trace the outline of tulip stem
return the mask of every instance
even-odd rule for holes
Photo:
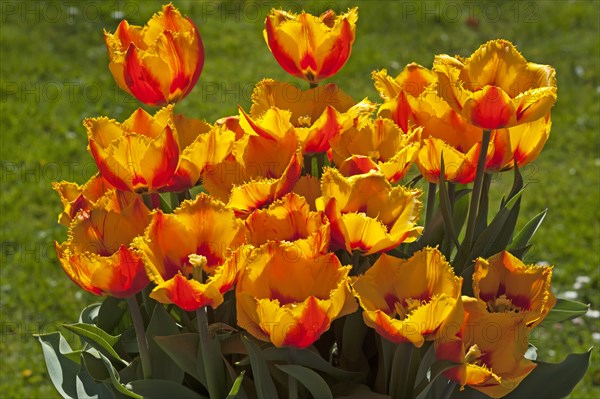
[[[470,255],[472,248],[479,204],[482,190],[485,165],[491,134],[491,130],[484,129],[483,132],[475,179],[473,189],[471,196],[465,235],[461,249],[463,257],[461,264],[457,265],[457,274],[461,273],[463,268],[470,262]]]
[[[224,372],[222,365],[220,361],[220,357],[211,356],[211,350],[214,355],[215,347],[215,343],[210,341],[207,315],[205,306],[196,310],[196,317],[198,325],[199,341],[202,360],[203,364],[204,364],[205,376],[210,399],[223,398],[223,392],[221,392],[219,381],[223,378]]]
[[[429,229],[432,219],[435,207],[436,196],[437,184],[435,183],[428,183],[428,193],[426,209],[425,230]]]
[[[127,298],[128,307],[129,306],[139,349],[139,353],[142,365],[142,370],[144,379],[149,379],[151,376],[151,369],[150,358],[147,339],[145,332],[144,324],[137,300],[134,295]]]
[[[292,376],[288,374],[288,381],[289,399],[298,399],[298,387],[297,380]],[[296,364],[297,352],[295,347],[289,345],[288,349],[289,365],[293,365]]]

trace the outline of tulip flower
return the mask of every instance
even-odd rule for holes
[[[551,285],[552,268],[545,266],[527,265],[506,250],[485,260],[479,257],[476,261],[473,276],[473,286],[474,296],[486,305],[488,312],[515,312],[526,315],[524,320],[528,327],[533,327],[542,321],[556,303],[556,299],[550,289]]]
[[[472,124],[484,129],[498,129],[535,121],[547,115],[556,100],[557,91],[554,67],[529,62],[517,51],[513,44],[505,40],[493,40],[484,44],[467,59],[445,55],[436,55],[433,69],[438,79],[437,93],[459,114]]]
[[[245,266],[236,287],[237,324],[259,339],[272,342],[276,347],[290,346],[304,349],[311,345],[328,329],[333,320],[356,311],[357,305],[351,293],[348,283],[349,266],[342,266],[335,254],[331,253],[314,258],[306,258],[294,251],[290,252],[290,244],[272,242],[253,250],[243,258]]]
[[[106,192],[115,188],[97,173],[89,179],[86,183],[81,186],[75,183],[65,181],[52,183],[52,187],[59,195],[63,207],[63,211],[58,218],[58,222],[63,225],[69,226],[71,222],[80,212],[84,212],[87,217],[90,210],[93,208],[96,201],[105,196]],[[118,191],[116,196],[110,198],[116,198],[124,192]]]
[[[458,383],[462,390],[467,385],[492,398],[498,398],[508,395],[536,367],[536,363],[523,357],[528,348],[528,329],[524,321],[524,315],[515,313],[489,313],[483,303],[476,299],[463,296],[436,335],[435,342],[436,359],[449,360],[460,365],[445,371],[444,376]]]
[[[415,224],[420,216],[421,203],[419,199],[422,191],[415,189],[408,189],[401,186],[392,187],[383,174],[374,171],[345,178],[338,170],[328,167],[322,177],[322,197],[317,199],[317,209],[323,210],[331,223],[331,250],[342,248],[351,253],[355,250],[361,251],[364,255],[368,255],[386,251],[404,242],[411,242],[415,240],[423,229]]]
[[[329,142],[343,131],[353,125],[357,119],[361,120],[366,118],[373,110],[375,106],[366,99],[357,104],[354,100],[333,83],[303,91],[288,83],[279,82],[269,79],[265,79],[257,84],[252,95],[253,104],[250,112],[251,116],[260,116],[272,107],[289,110],[291,114],[291,121],[302,145],[303,153],[323,153],[330,149]]]
[[[389,183],[396,183],[404,177],[415,160],[419,150],[420,127],[414,130],[410,129],[405,133],[390,119],[377,119],[363,123],[362,128],[352,127],[345,131],[339,136],[331,140],[332,158],[341,173],[346,176],[366,173],[372,170],[378,171],[384,174]]]
[[[179,164],[179,149],[176,130],[172,120],[172,105],[162,109],[153,117],[140,108],[132,114],[132,116],[122,123],[105,117],[85,119],[84,124],[87,131],[89,142],[89,149],[96,162],[101,175],[111,184],[120,190],[140,193],[155,192],[167,186],[171,182]]]
[[[202,255],[208,260],[204,265],[204,272],[211,274],[216,267],[224,263],[229,254],[245,241],[245,233],[242,221],[236,219],[232,211],[221,202],[201,192],[194,200],[186,200],[170,214],[165,214],[159,209],[152,214],[152,219],[143,236],[135,240],[135,246],[144,257],[149,277],[154,281],[162,282],[171,278],[180,272],[185,272],[190,266],[189,255]]]
[[[426,340],[432,340],[442,324],[460,300],[462,279],[456,276],[451,266],[436,248],[426,248],[417,252],[408,260],[399,259],[383,253],[366,273],[354,278],[351,284],[354,292],[363,310],[363,318],[367,326],[375,329],[378,334],[394,343],[409,342],[420,348]]]
[[[131,25],[124,19],[113,34],[104,31],[105,42],[110,60],[109,68],[116,82],[121,88],[147,105],[160,106],[180,101],[191,91],[198,79],[204,63],[204,47],[197,28],[189,18],[184,18],[173,5],[164,5],[161,12],[154,15],[145,27]]]
[[[445,180],[463,184],[472,182],[475,177],[476,167],[481,145],[482,130],[472,125],[453,110],[436,92],[437,79],[435,74],[418,64],[411,63],[395,78],[391,78],[385,70],[372,73],[376,88],[384,101],[378,112],[379,116],[391,119],[404,129],[412,125],[422,128],[421,136],[422,145],[415,160],[424,178],[431,183],[438,183],[441,167],[441,155],[444,154]],[[486,161],[491,162],[495,146],[489,146]]]
[[[94,206],[79,217],[72,220],[69,229],[69,237],[67,241],[61,244],[55,243],[56,249],[60,263],[67,274],[75,283],[85,290],[96,295],[109,295],[120,298],[126,298],[139,292],[149,283],[142,260],[132,249],[130,245],[135,236],[142,234],[149,221],[149,211],[138,196],[125,205],[120,211]],[[110,198],[116,195],[114,189],[107,192],[106,196]]]
[[[289,121],[291,112],[271,107],[269,110],[259,117],[252,117],[240,109],[239,126],[244,132],[243,136],[233,144],[232,154],[222,162],[209,166],[203,175],[203,183],[210,194],[223,201],[239,215],[246,216],[255,209],[268,205],[291,191],[298,180],[302,169],[302,153],[293,127]],[[220,128],[228,129],[225,125]]]
[[[486,170],[495,171],[500,171],[512,169],[516,163],[520,168],[534,161],[542,150],[549,136],[552,123],[549,114],[544,117],[532,122],[522,124],[508,128],[500,129],[493,132],[493,138],[492,145],[494,149],[493,157],[486,166]]]
[[[356,23],[358,16],[357,8],[351,8],[345,14],[337,15],[331,10],[327,11],[318,17],[304,12],[298,14],[272,9],[266,18],[264,36],[271,52],[284,70],[294,76],[303,78],[313,85],[324,79],[332,76],[340,70],[349,58],[355,37]]]
[[[303,256],[316,256],[327,253],[329,245],[329,222],[322,212],[311,212],[308,204],[304,198],[294,193],[289,193],[279,200],[271,204],[268,208],[256,210],[246,219],[247,242],[252,245],[259,246],[270,241],[284,241],[292,243]]]

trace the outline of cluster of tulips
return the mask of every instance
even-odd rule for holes
[[[91,392],[109,392],[132,397],[238,397],[379,397],[408,398],[460,394],[467,386],[493,398],[508,395],[537,367],[528,352],[528,336],[558,302],[550,290],[552,267],[525,264],[521,259],[530,247],[528,232],[514,233],[523,184],[517,169],[537,158],[550,134],[550,110],[556,99],[555,69],[526,61],[508,40],[486,42],[468,58],[437,55],[431,69],[411,63],[395,78],[382,69],[371,74],[382,104],[354,100],[333,83],[319,84],[339,71],[350,57],[358,18],[357,8],[338,14],[330,10],[319,16],[273,10],[266,16],[264,36],[272,55],[288,73],[309,83],[304,90],[291,83],[264,79],[254,87],[251,108],[211,123],[176,113],[176,104],[192,91],[204,64],[204,48],[196,25],[168,4],[143,27],[120,23],[115,33],[104,32],[111,70],[117,84],[144,104],[159,108],[153,115],[140,108],[122,123],[105,116],[83,121],[98,173],[81,186],[67,181],[54,184],[64,207],[58,221],[69,228],[68,241],[55,245],[61,265],[71,280],[88,292],[110,298],[85,310],[80,323],[64,326],[84,338],[86,349],[70,377]],[[488,195],[492,173],[513,169],[516,183],[496,216],[488,223]],[[427,202],[423,208],[419,180],[426,180]],[[63,396],[80,396],[69,391],[65,383],[56,387]],[[407,182],[413,164],[420,173]],[[119,305],[128,302],[130,314]]]

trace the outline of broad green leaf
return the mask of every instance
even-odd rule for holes
[[[402,342],[397,345],[392,364],[388,393],[394,398],[411,398],[413,392],[415,380],[418,370],[420,358],[419,352],[411,342]]]
[[[482,184],[481,196],[479,201],[475,224],[474,237],[477,237],[487,226],[488,215],[489,205],[489,191],[491,183],[492,175],[487,173],[484,173]]]
[[[108,333],[113,333],[127,311],[127,305],[125,301],[114,297],[108,296],[101,305],[98,312],[97,326]]]
[[[368,386],[361,384],[356,384],[351,385],[347,383],[339,384],[331,389],[334,393],[336,399],[391,399],[391,396],[378,393],[372,391]]]
[[[120,380],[120,376],[116,369],[113,366],[110,360],[100,352],[98,352],[99,357],[103,361],[110,376],[110,381],[113,387],[120,393],[128,397],[136,399],[144,399],[143,397],[133,392],[132,392],[123,385]]]
[[[101,303],[94,303],[84,308],[81,313],[79,317],[79,323],[92,324],[97,324],[97,321],[99,310]]]
[[[546,316],[540,325],[543,326],[550,326],[556,323],[568,320],[585,315],[589,309],[589,305],[580,302],[558,298],[555,305]]]
[[[167,197],[166,199],[167,194],[161,194],[160,196],[159,194],[160,202],[160,208],[162,212],[167,213],[172,213],[172,205],[168,203],[171,201],[167,201]]]
[[[295,365],[276,365],[276,367],[290,375],[307,388],[314,398],[325,399],[333,399],[333,396],[329,387],[325,380],[318,374],[314,371],[303,366]]]
[[[249,355],[250,363],[253,375],[253,379],[256,387],[256,392],[259,398],[277,398],[278,396],[274,383],[270,375],[266,361],[260,349],[252,342],[248,338],[244,337],[243,340]]]
[[[79,323],[73,324],[62,324],[62,327],[77,334],[87,343],[94,348],[112,357],[126,366],[128,363],[119,356],[113,347],[118,341],[120,336],[113,336],[96,326],[91,324]]]
[[[179,329],[174,320],[166,311],[162,305],[156,305],[151,319],[146,330],[146,334],[150,356],[150,361],[152,370],[151,374],[153,378],[161,380],[169,380],[181,383],[184,377],[184,373],[165,351],[158,345],[154,338],[161,336],[179,336]]]
[[[242,383],[245,373],[245,371],[242,371],[238,377],[235,380],[231,389],[228,394],[227,399],[237,399],[241,389]]]
[[[361,308],[353,313],[345,317],[344,322],[342,339],[340,363],[343,368],[354,371],[359,371],[366,368],[368,372],[367,362],[368,363],[367,359],[362,350],[364,340],[370,330],[364,323]]]
[[[105,364],[99,356],[95,356],[90,352],[82,352],[81,356],[82,358],[82,363],[85,367],[88,373],[95,381],[100,382],[110,380],[110,374],[107,369]]]
[[[548,209],[547,208],[541,212],[528,221],[525,225],[515,236],[510,244],[509,249],[516,249],[524,247],[528,245],[531,239],[535,234],[538,229],[543,222],[547,213]]]
[[[336,367],[332,365],[318,354],[312,351],[305,349],[297,349],[296,352],[295,364],[305,366],[314,370],[322,372],[330,376],[337,381],[353,381],[357,382],[363,379],[364,377],[361,373],[344,370]],[[289,354],[288,348],[268,347],[261,352],[266,361],[277,362],[288,362]],[[245,365],[249,364],[249,358],[245,358],[237,364],[241,365]]]
[[[444,163],[443,152],[442,151],[440,165],[439,188],[440,208],[444,221],[445,231],[449,234],[452,241],[457,247],[459,246],[458,237],[455,230],[454,225],[454,220],[452,212],[452,207],[448,191],[447,184],[445,180],[445,167]]]
[[[137,395],[142,395],[144,399],[162,399],[166,398],[189,399],[208,399],[207,397],[199,394],[180,384],[169,380],[151,379],[149,380],[145,380],[131,381],[128,385]]]
[[[201,308],[196,311],[196,320],[198,324],[199,334],[199,343],[197,355],[197,362],[203,364],[206,386],[211,398],[220,398],[224,397],[227,391],[226,370],[221,352],[220,342],[218,337],[215,333],[210,331],[207,320],[206,308]]]
[[[155,337],[155,341],[160,348],[167,353],[172,360],[176,363],[179,368],[191,375],[206,387],[203,364],[197,361],[197,356],[199,345],[199,336],[195,333],[184,333],[168,336],[159,336]]]
[[[430,369],[430,375],[428,379],[426,378],[418,382],[414,392],[416,398],[424,398],[428,393],[435,383],[437,378],[445,371],[457,365],[458,364],[447,360],[438,360],[433,363]]]
[[[591,350],[580,354],[569,354],[563,362],[554,364],[542,362],[537,362],[537,367],[521,383],[513,392],[506,396],[506,399],[529,398],[538,397],[536,398],[554,399],[565,398],[570,394],[577,384],[584,376],[589,366]]]
[[[53,333],[37,335],[37,337],[42,347],[44,357],[49,376],[54,386],[60,395],[66,398],[77,398],[76,380],[80,365],[69,356],[65,355],[73,352],[64,337],[58,331]]]

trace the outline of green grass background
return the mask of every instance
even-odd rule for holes
[[[61,270],[53,250],[52,240],[64,240],[67,232],[55,222],[61,204],[49,185],[57,179],[83,183],[95,170],[81,123],[84,117],[106,115],[123,121],[139,104],[117,89],[107,67],[108,62],[101,29],[114,30],[121,18],[143,25],[160,6],[160,2],[98,1],[1,2],[0,26],[1,114],[1,277],[0,396],[14,398],[57,397],[48,379],[41,351],[32,334],[56,330],[59,322],[76,322],[80,309],[98,299],[78,289]],[[548,206],[548,218],[536,236],[530,259],[555,265],[554,290],[558,295],[575,290],[578,300],[591,304],[592,310],[600,309],[599,283],[600,191],[599,117],[600,113],[600,52],[599,39],[600,3],[596,1],[551,1],[495,2],[473,1],[398,2],[390,1],[356,1],[282,2],[285,9],[318,13],[331,7],[341,11],[352,5],[359,5],[357,36],[350,61],[333,80],[357,100],[366,97],[378,101],[370,76],[372,70],[386,68],[394,75],[412,60],[430,68],[435,53],[470,55],[479,45],[492,38],[505,38],[514,42],[528,60],[556,67],[559,93],[552,116],[553,126],[549,142],[539,159],[522,171],[528,184],[519,225]],[[248,110],[253,84],[266,77],[293,82],[272,58],[262,37],[263,20],[269,8],[279,6],[280,2],[256,1],[175,1],[175,5],[197,23],[206,47],[206,63],[198,85],[177,110],[210,121],[235,113],[238,103]],[[600,327],[598,318],[588,317],[536,332],[540,360],[561,361],[568,352],[582,352],[599,343]],[[600,373],[597,348],[589,372],[573,393],[574,398],[600,397]],[[498,197],[511,184],[511,175],[503,174],[496,177],[493,190]],[[577,276],[588,276],[591,280],[573,288]],[[474,28],[465,22],[471,14],[480,24]]]

